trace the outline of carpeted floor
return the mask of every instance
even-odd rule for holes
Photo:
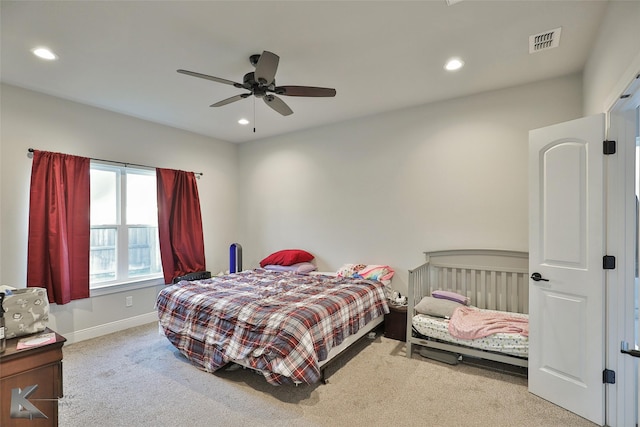
[[[262,376],[245,369],[206,373],[191,365],[158,331],[157,324],[153,323],[118,333],[69,345],[64,347],[64,397],[59,402],[59,423],[60,427],[89,426],[312,426],[546,426],[594,426],[589,422],[527,392],[526,378],[463,364],[452,366],[422,358],[416,354],[412,360],[405,357],[404,343],[378,336],[375,340],[362,340],[328,372],[329,384],[274,387],[267,383]]]

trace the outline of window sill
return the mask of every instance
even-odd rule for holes
[[[94,297],[116,293],[124,292],[156,286],[164,285],[164,280],[161,276],[160,278],[154,278],[125,282],[121,283],[104,285],[90,289],[90,297]]]

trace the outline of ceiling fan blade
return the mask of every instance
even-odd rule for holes
[[[229,80],[216,77],[208,75],[182,69],[178,69],[177,72],[180,73],[195,77],[206,79],[217,82],[234,86],[240,88],[244,85]]]
[[[315,97],[334,97],[336,94],[336,90],[332,88],[313,87],[307,86],[279,86],[274,89],[275,94],[290,96]]]
[[[223,106],[236,101],[247,98],[247,97],[251,96],[251,93],[244,93],[246,94],[242,94],[231,97],[210,105],[210,107],[218,107]]]
[[[291,115],[293,112],[287,104],[281,99],[273,95],[268,94],[263,97],[265,103],[277,112],[284,116]]]
[[[256,65],[256,68],[254,73],[256,81],[264,85],[270,85],[274,81],[279,62],[279,56],[271,52],[267,51],[263,51]]]

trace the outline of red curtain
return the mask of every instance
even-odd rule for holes
[[[34,150],[31,178],[27,270],[27,287],[46,287],[50,303],[65,304],[74,299],[89,298],[90,205],[90,159],[70,155]]]
[[[165,284],[172,283],[174,278],[188,273],[206,270],[205,265],[204,246],[201,213],[198,190],[195,176],[193,172],[189,172],[156,168],[157,184],[158,221],[161,257]]]

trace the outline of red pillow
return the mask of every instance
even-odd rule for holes
[[[289,266],[298,263],[304,262],[308,262],[314,259],[314,256],[310,253],[303,250],[295,249],[286,249],[288,250],[283,250],[273,253],[265,258],[260,262],[260,266],[263,267],[267,265],[276,265]]]

